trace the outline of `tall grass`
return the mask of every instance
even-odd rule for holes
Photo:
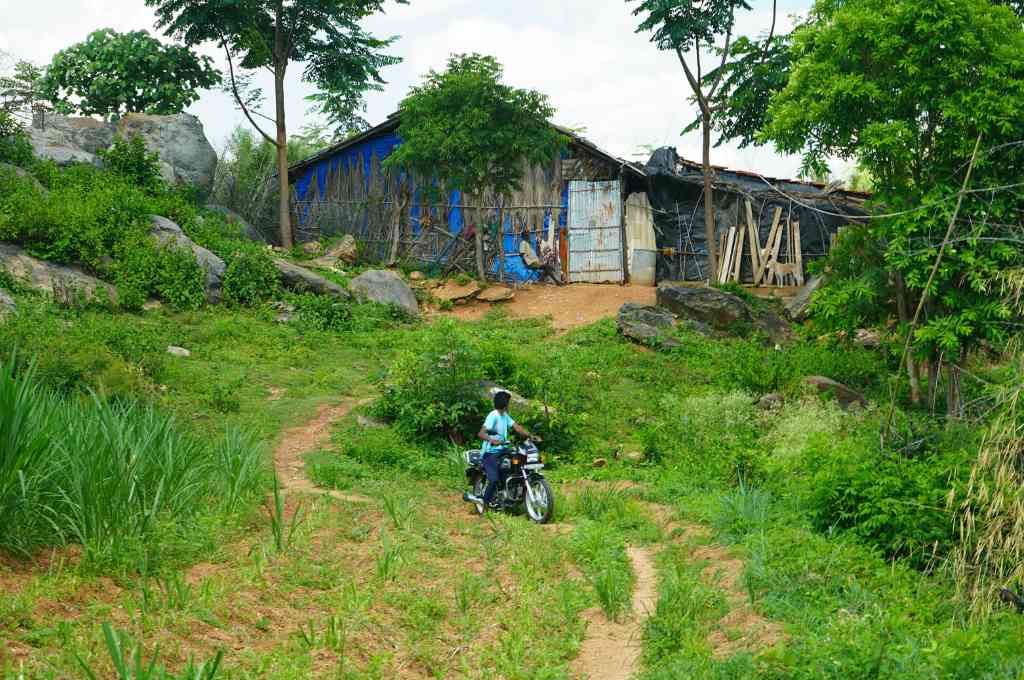
[[[196,519],[203,514],[234,511],[262,487],[261,448],[241,432],[229,432],[219,441],[206,441],[190,435],[178,422],[149,406],[91,398],[79,399],[62,397],[38,386],[31,368],[17,373],[12,363],[0,364],[0,506],[4,519],[0,526],[0,549],[25,555],[42,546],[69,543],[81,544],[88,560],[115,561],[152,552],[164,541],[186,538]]]

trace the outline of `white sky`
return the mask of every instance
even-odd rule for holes
[[[584,129],[586,137],[617,155],[634,160],[647,160],[640,145],[676,146],[683,157],[700,160],[700,134],[679,135],[694,114],[684,76],[674,54],[658,51],[646,35],[635,34],[637,19],[630,14],[636,3],[613,0],[413,0],[407,6],[390,4],[387,13],[370,19],[366,26],[380,36],[400,35],[391,52],[404,59],[403,63],[385,70],[386,91],[368,94],[368,121],[374,125],[396,110],[403,96],[430,68],[441,68],[451,52],[478,52],[491,54],[505,65],[508,83],[547,92],[557,110],[555,122]],[[0,0],[0,50],[45,65],[56,51],[85,38],[94,29],[109,27],[119,31],[154,30],[154,16],[141,0]],[[728,145],[713,150],[713,163],[783,177],[796,176],[799,163],[796,157],[781,157],[769,148],[738,149]],[[246,123],[227,96],[219,92],[207,92],[189,111],[199,116],[213,145],[219,149],[234,126]],[[312,91],[298,80],[302,68],[294,68],[286,87],[289,130],[296,131],[311,120],[303,97]],[[768,31],[771,1],[752,0],[755,10],[740,17],[739,31],[753,36]],[[787,31],[791,25],[790,14],[806,12],[812,0],[781,0],[778,31]],[[223,66],[220,53],[209,45],[201,50]],[[272,93],[270,82],[262,83],[264,92]]]

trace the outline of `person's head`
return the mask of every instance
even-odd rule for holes
[[[494,396],[493,401],[495,409],[502,412],[507,411],[512,396],[507,391],[499,391]]]
[[[524,240],[528,240],[530,235],[529,227],[525,226],[524,226],[521,231],[521,238]]]

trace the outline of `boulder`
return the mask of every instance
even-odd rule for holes
[[[770,393],[761,397],[758,403],[758,407],[763,410],[773,410],[782,406],[785,401],[784,396],[778,393]]]
[[[492,286],[478,293],[477,300],[493,304],[510,300],[514,298],[516,292],[512,289],[504,286]]]
[[[0,321],[11,314],[16,313],[17,307],[15,300],[7,292],[0,288]]]
[[[398,306],[413,316],[417,316],[419,312],[418,303],[412,290],[401,277],[392,271],[384,270],[368,270],[351,281],[350,288],[358,297],[370,301]]]
[[[499,392],[504,391],[510,393],[510,409],[520,411],[535,408],[553,413],[555,409],[531,400],[524,397],[491,381],[478,381],[472,384],[479,390],[482,397],[488,401],[493,401],[494,396]]]
[[[824,280],[822,276],[813,276],[797,292],[795,296],[786,304],[786,312],[790,319],[797,322],[805,320],[808,312],[813,294],[820,287]]]
[[[174,346],[168,346],[166,350],[168,354],[181,358],[187,358],[191,356],[191,352],[185,348]]]
[[[314,256],[320,255],[323,249],[321,244],[317,241],[311,241],[302,244],[301,248],[303,252],[307,255]]]
[[[356,241],[352,235],[346,233],[339,241],[328,248],[325,254],[329,256],[337,258],[349,264],[355,263],[358,257],[358,250]]]
[[[676,320],[670,312],[662,308],[632,303],[626,303],[619,311],[617,325],[619,332],[625,337],[646,346],[667,349],[682,346],[677,339],[666,336],[665,332],[675,328],[677,324]]]
[[[816,389],[819,393],[833,395],[842,407],[847,410],[855,406],[864,407],[868,406],[868,401],[864,396],[839,382],[823,376],[808,376],[803,379],[804,383]]]
[[[46,194],[48,191],[33,175],[24,169],[8,163],[0,162],[0,172],[12,172],[17,176],[21,178],[30,180],[33,185],[42,193]]]
[[[357,424],[364,429],[382,429],[388,426],[382,421],[372,417],[363,415],[357,415]]]
[[[212,191],[218,160],[217,153],[206,137],[200,120],[195,116],[185,113],[167,116],[132,113],[122,117],[116,124],[116,132],[127,139],[136,135],[141,136],[149,150],[159,153],[162,175],[170,182],[195,185],[208,194]]]
[[[663,282],[657,287],[657,304],[680,317],[705,323],[717,330],[729,330],[741,323],[749,323],[752,319],[751,311],[747,303],[737,296],[714,288],[686,286],[671,282]]]
[[[222,215],[227,223],[238,226],[241,234],[247,239],[255,242],[266,243],[266,240],[261,233],[250,224],[240,215],[228,208],[212,204],[206,204],[206,210]]]
[[[871,329],[857,329],[854,339],[854,343],[860,346],[868,349],[872,349],[880,347],[882,343],[882,336],[879,331]]]
[[[194,184],[206,192],[211,191],[217,164],[217,154],[206,138],[199,119],[189,114],[162,116],[142,114],[127,114],[114,124],[89,118],[70,117],[56,114],[47,114],[43,129],[32,126],[29,130],[34,151],[37,156],[53,160],[60,165],[75,163],[99,164],[98,151],[109,147],[117,134],[128,137],[140,134],[149,150],[159,153],[162,174],[167,181]]]
[[[330,256],[323,256],[310,261],[309,261],[308,265],[315,267],[328,270],[339,270],[339,266],[340,262],[338,258]]]
[[[290,289],[302,292],[307,291],[349,300],[352,296],[341,286],[305,268],[276,257],[273,261],[276,267],[281,274],[284,284]]]
[[[204,270],[206,274],[205,290],[207,301],[213,303],[219,303],[222,298],[222,283],[226,268],[224,261],[210,251],[195,243],[189,238],[177,224],[163,217],[150,215],[151,227],[150,233],[162,244],[172,244],[180,248],[191,250],[197,262]]]
[[[9,243],[0,243],[0,267],[15,278],[24,281],[26,285],[37,291],[49,294],[61,303],[74,305],[82,298],[104,302],[117,303],[117,293],[115,288],[91,276],[78,267],[62,265],[41,260],[33,257],[20,247]]]
[[[777,314],[769,309],[756,309],[736,295],[714,288],[685,286],[674,282],[662,282],[657,289],[657,304],[683,319],[705,325],[693,327],[703,334],[705,327],[725,333],[742,333],[744,329],[752,328],[762,331],[773,343],[786,343],[793,339],[793,332],[788,323]]]
[[[442,286],[434,290],[432,294],[439,302],[453,302],[469,300],[477,296],[480,292],[480,285],[475,281],[470,281],[464,284],[460,284],[455,281],[448,281]]]

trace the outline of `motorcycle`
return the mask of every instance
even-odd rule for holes
[[[543,458],[534,442],[527,440],[514,447],[509,441],[503,443],[499,452],[494,454],[501,457],[499,462],[500,478],[497,491],[492,506],[507,512],[515,512],[522,508],[533,522],[546,525],[552,518],[554,507],[553,493],[550,486],[541,472],[544,468]],[[485,510],[483,498],[487,480],[483,464],[482,450],[465,451],[466,476],[473,491],[464,494],[464,500],[473,504],[477,513],[482,515]]]

